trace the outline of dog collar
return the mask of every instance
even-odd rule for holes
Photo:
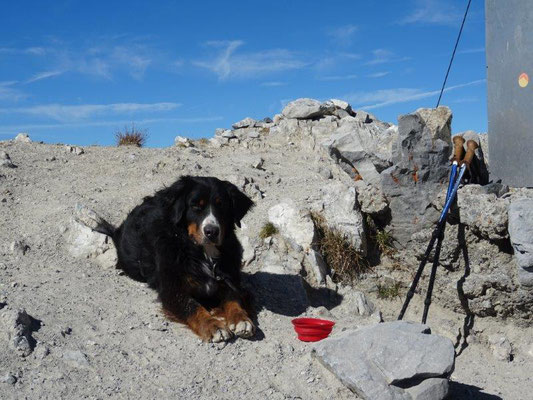
[[[222,281],[226,283],[233,291],[237,291],[237,289],[231,281],[231,277],[227,274],[222,271],[218,268],[219,260],[217,259],[206,257],[206,260],[202,264],[204,270],[208,276],[217,281]]]

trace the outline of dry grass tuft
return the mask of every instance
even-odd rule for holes
[[[361,274],[369,270],[370,266],[366,259],[362,255],[344,235],[339,231],[328,226],[324,217],[320,213],[314,212],[310,214],[317,230],[317,240],[315,244],[327,264],[333,271],[332,277],[336,282],[351,283]]]
[[[124,145],[141,147],[145,144],[148,137],[147,130],[138,129],[132,122],[131,127],[125,126],[124,131],[116,131],[115,135],[117,146],[124,146]]]
[[[269,222],[268,222],[264,224],[259,233],[259,237],[262,239],[272,236],[278,233],[278,230],[273,223]]]

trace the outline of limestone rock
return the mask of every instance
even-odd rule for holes
[[[9,154],[4,151],[0,151],[0,166],[6,167],[9,168],[16,168],[15,164],[12,161],[9,155]]]
[[[35,341],[31,335],[32,327],[32,318],[28,315],[24,309],[15,310],[11,309],[3,309],[0,313],[0,335],[3,335],[7,338],[11,348],[15,350],[20,356],[25,357],[32,353],[35,346]]]
[[[301,98],[287,104],[283,110],[282,113],[285,118],[298,119],[309,119],[332,114],[335,109],[335,105],[331,101],[323,103],[313,99],[305,98]]]
[[[333,158],[341,161],[348,162],[350,167],[355,169],[368,184],[380,185],[380,172],[389,167],[391,164],[392,152],[392,144],[396,136],[396,129],[384,129],[376,123],[367,124],[353,117],[345,117],[340,120],[340,126],[325,140],[320,144],[326,149]]]
[[[268,218],[278,229],[281,234],[295,247],[307,251],[311,249],[315,235],[315,231],[314,224],[308,211],[298,208],[291,199],[288,199],[270,208],[268,212]]]
[[[191,140],[188,138],[180,136],[176,136],[174,140],[175,145],[182,147],[192,147],[194,146]]]
[[[509,209],[509,234],[514,253],[514,257],[516,261],[518,273],[518,278],[521,285],[528,287],[533,287],[533,199],[529,198],[521,198],[523,199],[512,200]]]
[[[451,110],[446,107],[440,107],[436,109],[419,109],[415,113],[399,116],[398,135],[397,140],[393,143],[392,154],[393,166],[381,172],[381,181],[383,193],[389,201],[392,219],[391,230],[394,237],[402,246],[406,246],[410,240],[412,234],[422,229],[433,226],[439,216],[439,212],[430,205],[439,192],[447,187],[449,171],[449,158],[451,150]]]
[[[484,186],[473,184],[469,184],[459,189],[457,196],[457,203],[459,208],[460,218],[461,222],[467,225],[485,237],[492,240],[503,239],[508,238],[507,225],[508,220],[507,213],[508,204],[505,199],[499,198],[493,193],[488,193]]]
[[[24,143],[31,143],[32,141],[28,134],[26,133],[20,133],[18,134],[17,134],[14,140],[15,142]]]
[[[359,180],[354,183],[357,193],[357,198],[362,212],[375,217],[383,216],[389,209],[387,200],[378,186],[369,185],[362,180]]]
[[[412,399],[412,393],[422,399],[422,395],[417,393],[425,393],[429,391],[435,396],[430,399],[442,399],[447,395],[446,386],[440,381],[425,382],[429,379],[434,378],[447,380],[454,368],[454,344],[447,338],[429,334],[428,326],[400,321],[395,321],[342,332],[320,342],[314,346],[313,353],[314,357],[337,376],[345,385],[364,399]]]
[[[232,126],[233,129],[238,129],[242,128],[253,127],[255,126],[257,121],[256,120],[249,117],[247,117],[242,120],[235,123]]]
[[[93,230],[101,219],[95,212],[81,205],[76,205],[75,215],[71,220],[65,234],[67,247],[71,255],[78,258],[89,258],[94,259],[102,268],[114,268],[118,259],[114,245],[109,237]]]
[[[358,250],[366,255],[366,236],[364,230],[364,221],[357,200],[357,194],[355,188],[338,181],[328,181],[321,190],[322,198],[320,206],[321,211],[329,227],[340,231],[354,246]]]
[[[495,358],[500,361],[506,361],[508,362],[512,361],[513,351],[512,346],[508,339],[501,335],[491,335],[488,339],[491,349]]]

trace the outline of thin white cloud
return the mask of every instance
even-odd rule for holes
[[[44,71],[36,74],[24,82],[25,83],[30,83],[46,79],[53,77],[58,76],[64,73],[64,71],[60,70],[57,70],[53,71]]]
[[[15,81],[5,81],[0,83],[0,101],[4,101],[15,102],[23,99],[28,97],[28,95],[16,88],[11,87],[19,82]]]
[[[0,49],[0,54],[21,54],[30,55],[41,56],[46,54],[47,53],[47,49],[42,47],[38,47],[18,48],[9,48],[3,47],[1,48]]]
[[[22,114],[40,117],[44,117],[63,122],[73,122],[86,119],[92,117],[106,115],[112,115],[129,114],[147,112],[160,112],[171,111],[181,106],[179,103],[161,102],[163,103],[125,103],[103,104],[65,105],[56,104],[40,105],[30,107],[8,108],[0,109],[0,113],[5,114]]]
[[[130,47],[120,46],[115,46],[111,52],[110,58],[112,63],[120,64],[127,66],[130,74],[134,79],[138,80],[142,79],[148,66],[152,63],[152,60],[148,57],[139,53],[136,49]]]
[[[386,76],[390,74],[390,71],[381,71],[383,72],[379,72],[368,74],[367,77],[370,78],[378,78]]]
[[[485,52],[485,48],[484,47],[480,47],[478,48],[474,48],[466,49],[458,51],[458,54],[470,54],[479,53],[483,53]]]
[[[325,81],[334,81],[351,80],[356,79],[358,76],[354,74],[348,74],[346,75],[337,75],[325,76],[317,78],[318,80]]]
[[[476,97],[461,97],[463,98],[458,98],[450,101],[450,102],[455,104],[468,103],[474,103],[479,101],[480,100]]]
[[[261,86],[268,87],[275,87],[286,86],[287,84],[286,82],[276,81],[271,81],[267,82],[263,82],[259,85]]]
[[[391,63],[401,62],[406,61],[410,59],[410,57],[400,56],[397,55],[393,52],[389,50],[385,49],[376,49],[372,51],[372,58],[364,64],[367,65],[377,65]]]
[[[103,79],[112,80],[115,73],[128,73],[133,79],[142,80],[149,66],[153,63],[154,52],[134,39],[119,37],[117,38],[102,38],[96,46],[74,47],[55,41],[52,46],[45,47],[11,48],[0,48],[0,54],[15,56],[26,55],[41,56],[46,55],[41,66],[45,72],[36,73],[34,77],[39,80],[60,74],[46,75],[48,71],[74,72]]]
[[[358,27],[350,24],[348,25],[341,26],[334,29],[330,29],[327,33],[334,41],[337,45],[346,46],[351,44],[353,39],[353,35],[358,31]]]
[[[238,40],[233,41],[211,41],[206,43],[207,46],[220,49],[218,55],[214,58],[208,61],[194,61],[193,65],[206,69],[217,75],[220,80],[226,80],[232,78],[244,78],[271,73],[302,68],[308,64],[297,58],[295,53],[285,49],[277,49],[265,50],[257,52],[241,53],[236,52],[245,42]]]
[[[372,92],[360,92],[352,93],[342,97],[359,108],[369,110],[400,103],[418,100],[436,96],[440,93],[440,89],[431,91],[425,91],[415,88],[397,88],[395,89],[389,89],[379,90]],[[481,79],[465,83],[447,87],[444,91],[446,92],[455,90],[466,87],[483,83],[487,80]]]
[[[17,132],[23,131],[52,129],[73,128],[93,127],[102,126],[121,126],[131,124],[132,120],[126,120],[121,120],[90,121],[84,122],[63,123],[47,124],[33,124],[11,125],[0,126],[0,135],[5,136],[10,136]],[[140,125],[167,122],[188,123],[193,124],[218,121],[224,118],[221,116],[214,116],[212,117],[184,118],[162,118],[142,119],[133,121],[136,124]]]
[[[437,25],[456,25],[462,20],[462,14],[460,10],[448,0],[417,0],[415,3],[416,5],[412,12],[399,21],[400,24],[414,24]]]

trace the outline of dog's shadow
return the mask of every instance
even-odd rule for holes
[[[326,288],[315,288],[311,286],[301,277],[297,275],[281,274],[275,274],[264,272],[257,272],[253,274],[243,273],[242,274],[243,285],[247,290],[253,294],[253,303],[256,314],[265,309],[273,313],[290,317],[296,317],[306,312],[307,308],[310,306],[316,307],[323,306],[329,310],[342,302],[342,296],[333,290]],[[255,340],[262,340],[265,334],[258,328]],[[255,322],[257,327],[258,322],[256,318]]]

